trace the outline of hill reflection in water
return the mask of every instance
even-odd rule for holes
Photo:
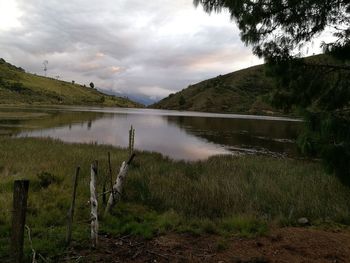
[[[237,152],[245,152],[250,153],[260,152],[293,156],[297,153],[294,141],[297,136],[301,126],[299,122],[268,119],[252,119],[251,115],[249,119],[239,118],[226,118],[204,115],[202,116],[188,116],[172,114],[166,114],[166,111],[130,110],[130,113],[126,110],[106,112],[105,108],[103,112],[89,119],[82,117],[92,113],[89,111],[75,111],[77,117],[81,116],[82,121],[63,124],[51,127],[45,127],[32,130],[22,131],[19,136],[42,137],[50,137],[59,139],[66,142],[76,142],[85,143],[96,142],[100,144],[108,144],[127,148],[128,140],[128,132],[131,125],[136,129],[135,149],[159,152],[174,159],[195,160],[205,159],[211,156],[221,154],[229,154]]]

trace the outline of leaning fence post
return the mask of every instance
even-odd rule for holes
[[[104,215],[106,216],[111,210],[115,203],[120,200],[122,191],[123,184],[126,178],[128,170],[128,168],[135,156],[134,152],[127,162],[123,162],[120,168],[120,170],[108,200]]]
[[[75,206],[76,192],[78,182],[78,178],[80,170],[80,167],[77,167],[74,179],[73,191],[71,205],[68,214],[67,230],[66,237],[66,243],[68,246],[71,240],[72,228],[72,226]]]
[[[98,203],[96,191],[96,179],[98,171],[98,162],[94,161],[91,166],[91,174],[90,189],[91,197],[90,195],[91,211],[91,238],[92,246],[94,249],[97,245],[98,237]]]
[[[11,249],[13,258],[13,262],[18,263],[22,262],[23,255],[23,251],[24,231],[26,215],[27,205],[27,201],[29,184],[29,180],[17,180],[14,182],[13,205],[12,224],[11,245]]]

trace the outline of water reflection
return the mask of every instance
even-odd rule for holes
[[[143,150],[159,152],[172,158],[177,159],[185,159],[190,160],[205,159],[212,155],[223,154],[229,154],[230,151],[219,145],[206,141],[206,140],[184,132],[181,128],[176,125],[169,124],[165,118],[161,116],[154,116],[117,114],[106,116],[93,121],[88,121],[86,125],[77,124],[47,129],[43,129],[20,133],[20,136],[41,137],[49,137],[58,138],[66,142],[78,142],[87,143],[96,142],[102,144],[109,144],[123,147],[127,147],[128,143],[128,132],[132,124],[135,128],[136,132],[135,139],[135,148]]]
[[[295,142],[302,127],[302,122],[294,122],[269,120],[235,119],[213,118],[184,117],[182,116],[178,117],[170,116],[166,119],[171,123],[175,123],[184,130],[189,133],[194,135],[219,144],[224,145],[231,150],[251,152],[266,152],[284,154],[291,156],[297,155],[297,148]]]
[[[80,142],[85,143],[96,142],[102,144],[109,144],[123,147],[127,147],[128,141],[128,132],[131,125],[136,128],[135,149],[159,152],[172,158],[191,160],[205,159],[213,155],[242,152],[253,153],[260,152],[295,156],[297,152],[294,141],[298,134],[301,126],[300,122],[288,121],[277,119],[260,117],[256,119],[250,115],[246,120],[243,116],[228,115],[195,114],[171,111],[114,109],[109,111],[105,109],[88,111],[85,107],[81,113],[81,108],[65,109],[64,111],[55,109],[50,118],[46,118],[16,123],[16,125],[30,125],[32,129],[20,127],[20,136],[45,137],[51,137],[60,139],[66,142]]]

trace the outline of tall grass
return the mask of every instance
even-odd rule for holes
[[[158,211],[164,211],[168,209],[173,209],[185,216],[196,217],[218,218],[235,215],[252,215],[270,220],[281,218],[295,219],[304,216],[314,220],[332,220],[346,224],[350,223],[349,212],[349,189],[339,183],[337,179],[333,176],[325,174],[319,164],[315,164],[288,159],[282,160],[268,157],[248,156],[234,157],[236,156],[215,157],[203,162],[190,163],[180,162],[174,163],[170,161],[160,160],[156,163],[151,160],[152,156],[146,156],[139,159],[138,167],[135,167],[127,183],[126,200],[136,202],[150,206]]]
[[[272,222],[292,224],[300,217],[307,217],[313,222],[327,222],[350,224],[350,191],[333,176],[325,174],[319,164],[295,160],[256,156],[225,156],[213,157],[206,161],[190,163],[170,160],[154,153],[139,152],[135,161],[130,168],[123,200],[113,211],[113,215],[105,218],[101,224],[101,231],[116,234],[132,233],[150,237],[154,234],[169,231],[187,231],[197,234],[204,232],[226,234],[237,232],[244,235],[266,232],[266,225]],[[127,159],[128,151],[110,146],[101,146],[93,144],[66,144],[55,140],[23,138],[0,138],[0,260],[8,251],[8,240],[10,228],[13,180],[26,177],[31,180],[30,184],[27,219],[27,224],[32,228],[34,245],[44,256],[62,254],[66,220],[72,188],[72,179],[76,166],[81,165],[81,175],[79,180],[76,212],[73,237],[77,240],[86,240],[88,236],[89,204],[89,166],[94,159],[99,160],[98,190],[102,191],[103,181],[108,179],[107,152],[110,151],[114,172],[118,170],[122,161]],[[48,175],[49,183],[42,181]],[[28,243],[25,252],[30,255]]]

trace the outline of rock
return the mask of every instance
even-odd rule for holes
[[[299,218],[297,221],[299,225],[309,225],[309,220],[307,218],[303,217],[304,218]]]

